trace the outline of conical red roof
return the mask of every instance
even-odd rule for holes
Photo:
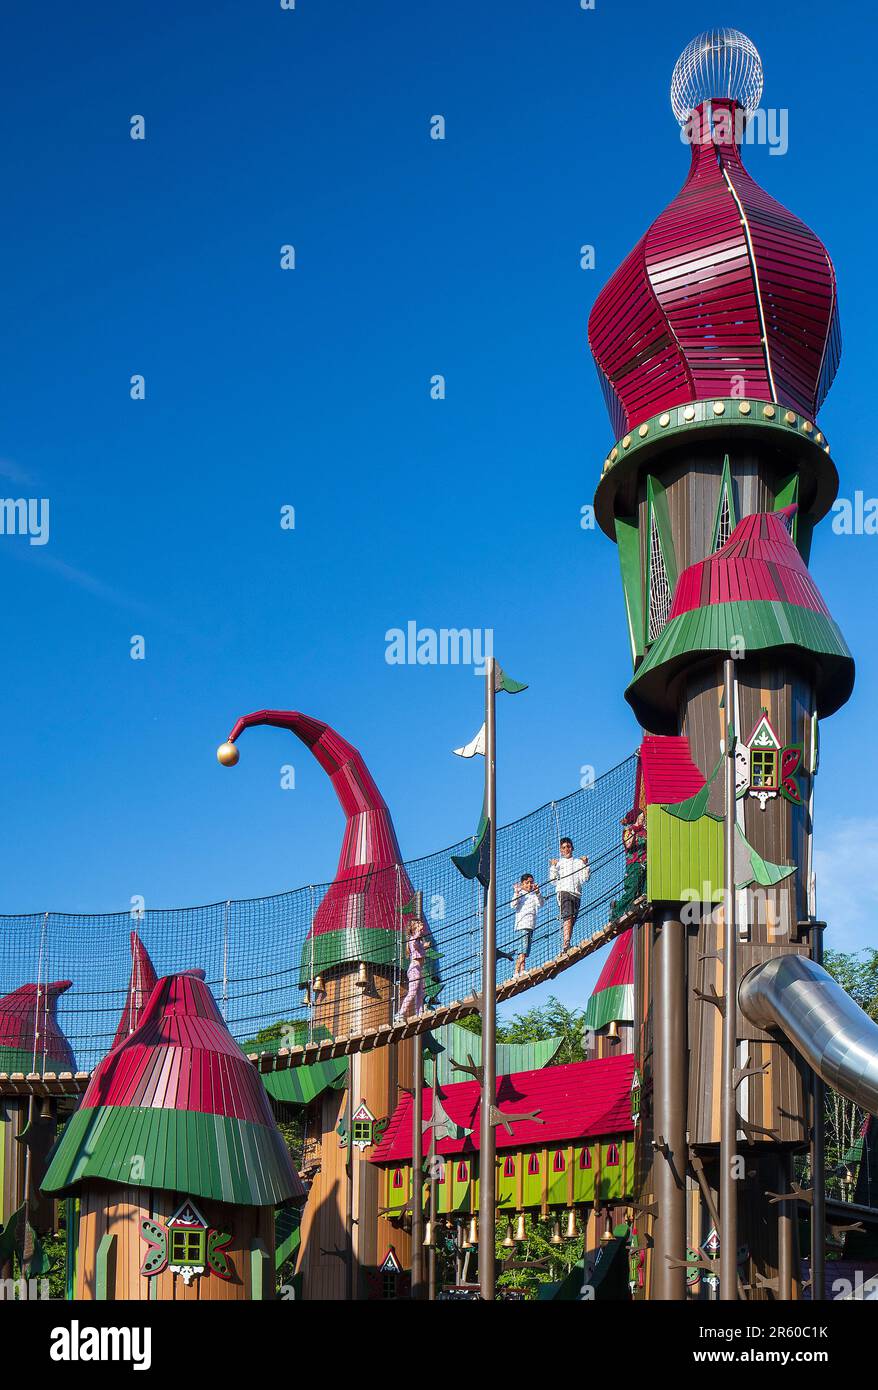
[[[43,1185],[44,1191],[68,1191],[85,1177],[209,1197],[239,1205],[272,1205],[304,1192],[276,1124],[260,1076],[230,1035],[207,983],[192,971],[159,979],[150,997],[138,1029],[106,1055],[93,1074],[80,1107],[66,1127]]]
[[[112,1046],[113,1048],[129,1037],[139,1024],[143,1016],[145,1006],[157,982],[157,976],[150,957],[137,932],[132,930],[130,937],[132,964],[131,975],[126,1000]]]

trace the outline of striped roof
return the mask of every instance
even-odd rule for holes
[[[300,984],[304,984],[331,967],[361,961],[393,967],[401,958],[402,919],[399,910],[413,898],[414,891],[403,862],[390,812],[360,752],[328,724],[297,711],[263,710],[239,718],[228,738],[233,744],[246,728],[265,725],[286,729],[296,735],[307,747],[329,777],[345,817],[345,828],[335,879],[318,905],[300,961]]]
[[[112,1045],[113,1048],[130,1036],[142,1019],[145,1006],[157,982],[157,976],[150,957],[137,932],[132,930],[130,937],[132,968],[126,1000]]]
[[[639,749],[646,804],[673,804],[697,794],[704,785],[705,779],[691,756],[688,738],[684,736],[663,736],[646,735]]]
[[[594,1029],[601,1028],[614,1021],[634,1022],[633,931],[629,928],[614,941],[586,1007],[585,1026]]]
[[[635,673],[624,695],[645,729],[658,734],[672,733],[678,725],[679,679],[701,659],[726,657],[735,647],[751,655],[759,651],[786,652],[806,665],[815,682],[817,713],[821,718],[833,713],[849,698],[854,683],[854,661],[784,523],[792,508],[775,513],[756,513],[741,520],[718,552],[684,570],[678,579],[668,621]]]
[[[540,1123],[528,1120],[515,1124],[511,1136],[502,1125],[496,1128],[497,1149],[513,1149],[630,1133],[633,1128],[630,1103],[630,1092],[634,1062],[631,1053],[603,1059],[548,1067],[541,1070],[516,1073],[498,1080],[497,1103],[502,1112],[511,1114],[539,1110]],[[455,1124],[473,1131],[463,1138],[440,1140],[435,1147],[440,1154],[466,1154],[479,1150],[480,1088],[477,1081],[468,1081],[441,1088],[441,1106]],[[405,1095],[395,1110],[380,1144],[372,1151],[371,1160],[378,1164],[412,1161],[412,1096]],[[423,1115],[428,1118],[432,1111],[432,1089],[424,1088]],[[423,1154],[429,1151],[430,1129],[423,1134]]]
[[[617,438],[659,412],[683,403],[735,395],[735,380],[746,379],[749,397],[783,403],[813,420],[836,372],[841,349],[834,270],[826,249],[809,228],[757,185],[744,168],[732,125],[736,103],[717,98],[696,110],[703,128],[691,141],[691,168],[681,191],[658,217],[598,295],[589,318],[589,343]],[[711,132],[709,111],[717,123]]]
[[[138,1028],[105,1057],[94,1072],[78,1109],[65,1130],[43,1185],[45,1191],[66,1191],[86,1177],[175,1191],[243,1205],[271,1205],[304,1192],[275,1123],[261,1077],[228,1032],[210,990],[199,971],[166,976],[155,985]],[[133,1174],[131,1155],[140,1155],[139,1177]]]
[[[75,1061],[72,1049],[57,1020],[57,1003],[59,996],[72,986],[72,980],[61,980],[41,985],[26,983],[0,999],[0,1071],[11,1072],[52,1071],[75,1071]]]

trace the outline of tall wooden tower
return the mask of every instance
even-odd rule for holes
[[[838,477],[816,417],[841,355],[835,277],[829,255],[815,234],[752,181],[741,160],[741,135],[760,103],[763,69],[753,44],[736,30],[714,30],[692,41],[673,72],[672,105],[691,145],[691,168],[681,191],[653,223],[599,295],[589,321],[589,341],[616,436],[594,498],[599,525],[618,545],[634,673],[625,695],[645,733],[641,751],[647,838],[647,891],[653,919],[635,930],[636,1042],[643,1089],[639,1135],[639,1198],[648,1217],[647,1296],[682,1299],[690,1286],[706,1297],[717,1240],[722,1074],[723,739],[727,712],[735,732],[734,898],[737,918],[737,980],[774,954],[820,954],[814,894],[812,828],[818,721],[841,707],[853,688],[853,660],[807,569],[812,531],[836,499]],[[786,1204],[771,1206],[765,1193],[789,1191],[792,1156],[810,1142],[811,1073],[790,1045],[736,1014],[738,1273],[749,1298],[790,1297],[794,1290],[793,1220]],[[732,658],[733,710],[724,709],[724,664]]]

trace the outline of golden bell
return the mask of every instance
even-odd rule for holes
[[[502,1242],[502,1246],[507,1249],[511,1249],[515,1247],[515,1240],[513,1237],[513,1224],[511,1218],[507,1222],[507,1227],[506,1234]]]
[[[313,987],[315,994],[326,994],[326,989],[325,982],[322,974],[318,974],[313,981]]]
[[[560,1219],[556,1216],[553,1222],[553,1227],[552,1234],[548,1243],[553,1246],[560,1246],[562,1243]]]
[[[237,747],[234,743],[228,741],[219,746],[216,757],[222,766],[230,767],[236,765],[239,760],[239,751]]]
[[[565,1239],[576,1239],[579,1233],[577,1228],[576,1215],[575,1211],[571,1207],[567,1214],[567,1219],[565,1231]]]
[[[357,989],[366,989],[368,985],[368,976],[366,962],[364,961],[359,964],[358,971],[355,983]]]
[[[473,1216],[470,1223],[468,1235],[468,1242],[470,1245],[474,1245],[478,1244],[478,1229],[477,1218]]]
[[[526,1240],[526,1231],[525,1216],[523,1212],[520,1212],[517,1217],[514,1239],[518,1242],[522,1242]]]
[[[617,1020],[612,1020],[609,1026],[607,1035],[609,1039],[619,1040],[620,1034]]]

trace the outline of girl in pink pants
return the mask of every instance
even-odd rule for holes
[[[425,991],[424,966],[429,940],[425,923],[416,920],[411,923],[409,927],[407,948],[410,962],[407,971],[408,991],[399,1008],[394,1021],[398,1023],[406,1020],[410,1011],[416,1015],[422,1011]]]

